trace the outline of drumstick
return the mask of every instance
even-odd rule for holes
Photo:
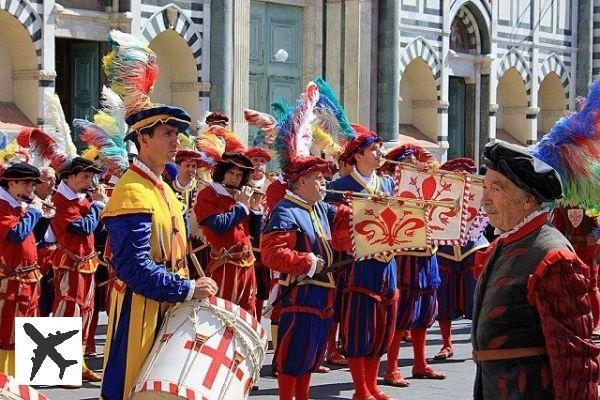
[[[193,264],[200,277],[205,277],[205,275],[199,262],[195,254],[190,252],[190,259],[192,260],[192,264]]]

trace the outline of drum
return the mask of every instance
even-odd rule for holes
[[[261,366],[266,352],[268,340],[266,333],[254,317],[237,305],[216,296],[207,299],[185,302],[172,307],[167,313],[153,347],[146,360],[132,390],[130,399],[182,399],[231,400],[245,399],[253,385],[258,381]]]
[[[20,385],[12,378],[0,373],[0,399],[13,400],[48,400],[46,396],[34,389],[26,385]]]

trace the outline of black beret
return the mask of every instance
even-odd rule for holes
[[[0,176],[0,180],[9,181],[19,181],[23,180],[32,181],[36,183],[42,183],[41,176],[40,172],[38,168],[32,165],[25,163],[14,163],[4,170],[4,172]]]
[[[233,152],[227,152],[223,154],[219,163],[223,163],[230,164],[237,167],[241,169],[245,169],[249,170],[254,169],[254,166],[249,158],[242,154]]]
[[[75,157],[60,169],[59,174],[63,179],[71,175],[76,174],[80,172],[92,172],[96,174],[102,172],[102,169],[96,164],[92,161],[81,157]]]
[[[560,176],[556,170],[542,160],[534,157],[523,148],[518,147],[502,141],[490,143],[485,146],[483,163],[489,168],[503,175],[518,187],[534,196],[538,201],[543,202],[553,201],[562,198],[563,194],[563,189]]]

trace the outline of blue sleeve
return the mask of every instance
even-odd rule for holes
[[[211,230],[217,234],[223,234],[232,229],[235,225],[248,216],[246,210],[242,204],[236,204],[232,210],[224,213],[216,214],[206,218],[201,224],[204,225],[211,229]]]
[[[67,228],[69,232],[85,236],[92,234],[98,226],[100,219],[100,214],[102,207],[99,203],[94,203],[91,207],[90,211],[87,215],[80,219],[76,221],[70,223]]]
[[[104,221],[111,243],[113,255],[113,263],[117,277],[126,283],[135,293],[157,301],[174,303],[184,301],[190,289],[190,283],[176,274],[168,271],[162,265],[158,265],[150,259],[151,218],[150,214],[133,214],[107,218]]]
[[[36,242],[39,242],[43,240],[52,220],[53,219],[49,218],[41,217],[37,223],[34,228],[34,233],[36,240]]]
[[[40,211],[34,208],[29,208],[26,214],[22,217],[20,221],[14,228],[10,230],[7,236],[8,241],[14,244],[19,244],[23,242],[31,233],[42,215]]]

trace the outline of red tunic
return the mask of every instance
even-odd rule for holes
[[[17,226],[26,213],[21,207],[12,207],[7,201],[0,199],[0,322],[0,349],[7,350],[14,350],[14,325],[15,317],[26,317],[37,316],[39,293],[39,280],[42,274],[37,270],[9,278],[5,277],[14,273],[17,268],[26,268],[35,265],[37,261],[37,250],[33,230],[22,243],[16,244],[8,241],[7,237],[10,231]]]

